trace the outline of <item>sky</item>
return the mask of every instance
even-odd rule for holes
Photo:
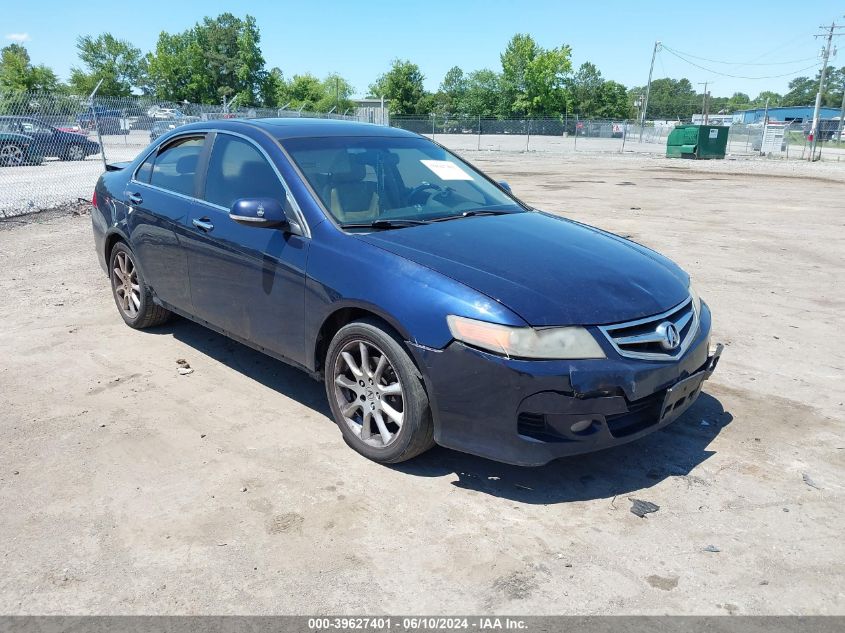
[[[215,0],[145,0],[139,3],[87,0],[82,10],[65,0],[0,0],[0,45],[17,41],[26,46],[34,63],[49,65],[63,80],[68,78],[71,66],[79,65],[75,43],[78,35],[110,32],[146,51],[154,49],[160,31],[182,32],[204,17],[229,11],[241,17],[247,13],[256,17],[261,33],[261,46],[268,68],[279,66],[286,77],[307,71],[320,77],[336,71],[349,80],[361,97],[377,76],[388,69],[392,58],[407,58],[421,67],[427,89],[435,91],[447,70],[456,64],[466,71],[484,68],[500,69],[499,55],[515,32],[530,33],[543,48],[571,45],[574,68],[586,61],[594,62],[605,77],[630,86],[646,84],[655,39],[687,59],[683,61],[664,48],[656,57],[654,77],[686,77],[694,84],[707,81],[713,96],[728,96],[739,90],[753,97],[764,89],[784,93],[792,75],[816,75],[822,41],[814,36],[822,25],[845,22],[843,0],[811,0],[796,3],[773,0],[765,2],[611,1],[599,2],[472,0],[367,0],[352,2],[321,0],[230,2]],[[839,55],[831,62],[845,67],[845,37],[841,37]]]

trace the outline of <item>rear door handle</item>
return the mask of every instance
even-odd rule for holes
[[[206,232],[212,231],[214,227],[213,223],[207,218],[202,218],[200,219],[194,219],[192,222],[194,226]]]
[[[133,192],[128,194],[128,200],[131,204],[135,205],[139,205],[143,203],[143,199],[141,195],[137,192]]]

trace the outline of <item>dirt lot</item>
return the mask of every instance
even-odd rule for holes
[[[715,316],[714,338],[727,345],[721,366],[696,406],[670,428],[631,445],[530,470],[510,467],[439,448],[394,469],[370,463],[347,448],[327,414],[322,387],[302,374],[184,320],[144,333],[123,326],[93,252],[88,217],[44,216],[0,227],[0,613],[440,613],[845,614],[844,387],[845,169],[725,162],[702,164],[625,156],[549,157],[481,153],[469,159],[511,183],[516,194],[532,203],[634,238],[671,256],[691,272]],[[651,501],[661,508],[643,520],[630,512],[631,498]],[[196,371],[186,377],[177,373],[176,359],[186,358]]]

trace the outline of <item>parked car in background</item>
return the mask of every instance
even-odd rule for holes
[[[17,133],[7,132],[2,130],[2,122],[0,122],[0,167],[8,167],[19,166],[28,164],[37,165],[43,161],[43,156],[36,151],[32,137]]]
[[[32,139],[31,148],[33,153],[44,157],[55,157],[65,160],[84,160],[87,156],[97,154],[101,151],[99,143],[89,140],[84,133],[71,132],[60,130],[33,117],[13,116],[0,116],[0,132],[15,133],[24,135]]]
[[[180,126],[193,122],[199,121],[199,117],[184,117],[183,119],[175,120],[155,121],[150,129],[149,137],[151,142],[163,134]]]
[[[77,115],[77,121],[81,128],[85,130],[94,130],[98,128],[101,134],[128,134],[129,131],[125,115],[119,109],[109,108],[99,105],[95,105],[90,107],[84,112]]]
[[[532,465],[625,443],[667,426],[693,404],[719,361],[721,346],[710,352],[711,314],[677,264],[641,245],[580,223],[533,209],[465,161],[424,137],[396,128],[344,121],[311,119],[211,120],[179,127],[164,134],[130,163],[112,164],[97,182],[93,197],[92,223],[96,254],[109,280],[118,312],[128,326],[139,329],[161,324],[175,312],[323,379],[332,416],[349,446],[372,460],[389,464],[407,460],[437,444],[509,463]],[[290,418],[281,425],[304,424]]]
[[[185,116],[179,109],[170,107],[158,106],[152,106],[147,111],[147,116],[159,120],[169,120],[180,119]]]

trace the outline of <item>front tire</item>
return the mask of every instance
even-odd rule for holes
[[[433,427],[428,399],[420,374],[398,336],[385,324],[375,319],[361,319],[345,326],[339,330],[330,343],[325,364],[326,391],[333,417],[348,444],[363,456],[380,463],[391,464],[408,460],[433,447]]]
[[[137,266],[134,253],[125,242],[117,242],[111,252],[109,270],[113,296],[119,312],[126,324],[135,329],[142,329],[162,324],[170,318],[172,313],[164,308],[154,303],[151,290],[146,284],[140,270]]]

